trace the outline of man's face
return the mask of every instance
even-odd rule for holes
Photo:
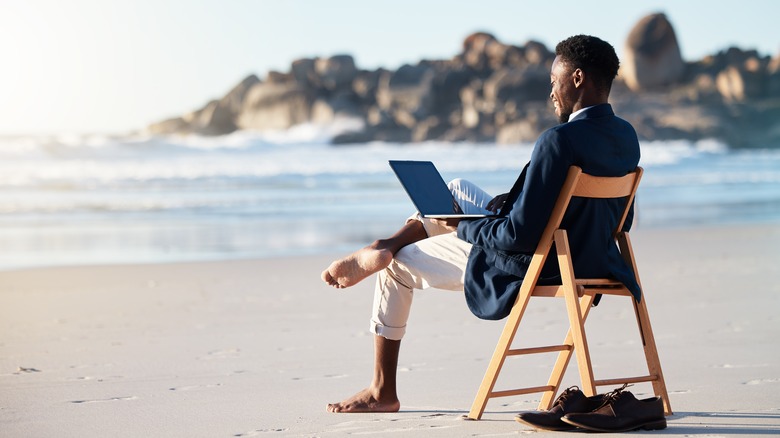
[[[561,123],[567,122],[569,117],[572,113],[576,98],[576,89],[575,87],[573,73],[567,63],[560,58],[560,56],[556,56],[553,62],[550,75],[551,83],[551,90],[550,97],[554,105],[555,113],[558,117]]]

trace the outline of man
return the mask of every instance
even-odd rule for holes
[[[561,124],[544,132],[537,141],[531,159],[510,191],[493,199],[465,182],[459,181],[451,187],[465,210],[481,209],[499,212],[498,217],[469,220],[439,221],[413,217],[395,234],[332,263],[321,275],[326,284],[339,288],[349,287],[378,271],[371,330],[375,335],[375,361],[374,376],[370,386],[342,402],[328,405],[329,412],[394,412],[400,408],[396,387],[396,372],[400,341],[404,334],[414,289],[429,287],[451,290],[464,290],[468,306],[479,318],[500,319],[508,314],[571,164],[579,166],[587,173],[599,176],[622,176],[634,170],[639,162],[639,145],[635,131],[627,122],[615,116],[607,100],[620,64],[612,46],[596,37],[577,35],[556,45],[556,56],[551,69],[551,99]],[[573,199],[562,224],[568,230],[576,271],[583,276],[611,276],[623,282],[639,299],[640,291],[632,272],[622,260],[612,238],[622,208],[621,201]],[[542,280],[554,281],[559,274],[551,257],[542,274]]]

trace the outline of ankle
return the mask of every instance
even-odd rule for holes
[[[398,400],[397,392],[395,390],[379,389],[372,389],[372,396],[378,401],[384,403],[390,403],[397,402]]]
[[[369,387],[368,390],[372,397],[381,402],[397,401],[397,391],[394,385],[389,385],[383,382],[378,382],[374,381]]]

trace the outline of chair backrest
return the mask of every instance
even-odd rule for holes
[[[628,197],[622,216],[614,233],[615,238],[622,229],[636,192],[643,170],[640,166],[636,170],[622,177],[596,177],[583,173],[581,167],[571,166],[550,217],[535,251],[529,266],[528,273],[521,286],[521,295],[526,289],[531,290],[535,287],[553,244],[555,231],[559,229],[567,208],[572,197],[576,196],[592,198],[613,198]]]
[[[637,167],[635,171],[621,177],[598,177],[584,173],[579,166],[571,166],[568,173],[547,225],[542,235],[538,249],[542,249],[545,243],[552,242],[555,230],[559,228],[567,208],[572,197],[598,198],[602,199],[611,198],[627,198],[626,206],[615,230],[615,236],[622,229],[635,196],[643,171],[642,167]]]

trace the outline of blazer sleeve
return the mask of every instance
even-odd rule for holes
[[[573,153],[565,137],[554,128],[545,132],[537,142],[532,155],[523,189],[506,216],[495,218],[486,218],[474,220],[462,220],[458,226],[458,235],[461,239],[484,248],[513,252],[533,253],[551,214],[570,167],[574,160]]]

